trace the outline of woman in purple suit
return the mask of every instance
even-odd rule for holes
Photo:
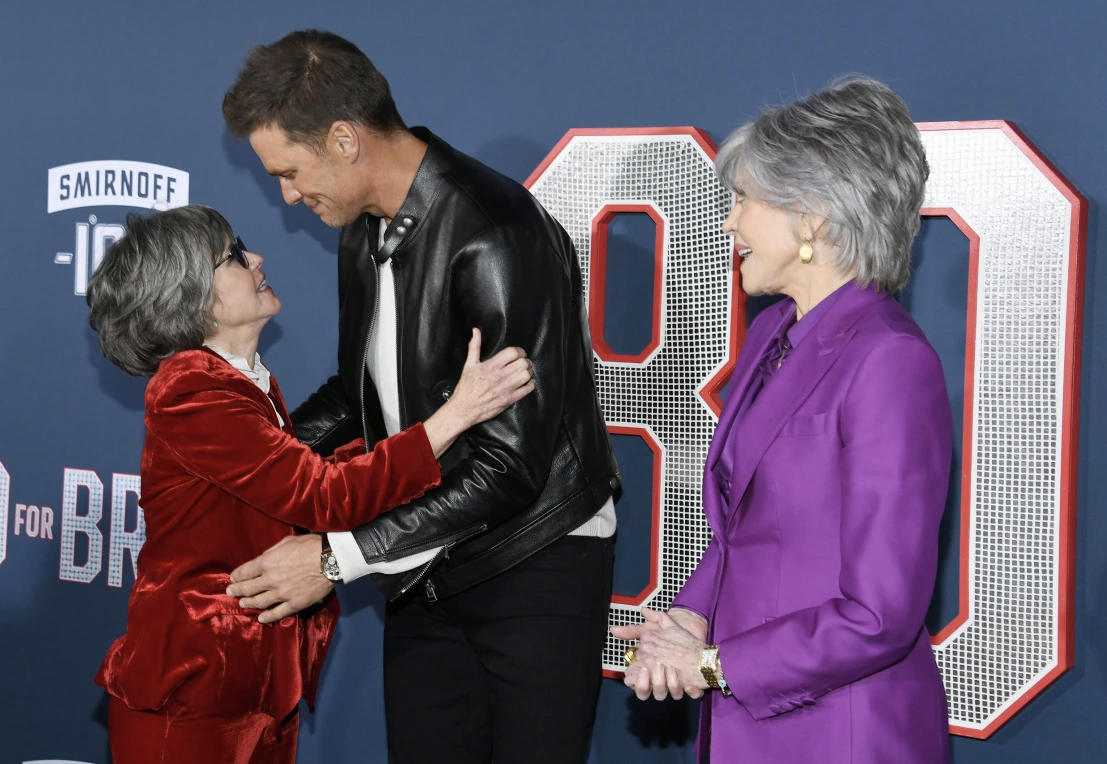
[[[883,83],[856,78],[766,112],[727,138],[716,161],[720,175],[736,189],[737,204],[723,226],[739,248],[742,289],[751,294],[783,294],[788,298],[763,311],[750,326],[707,459],[703,487],[704,510],[714,535],[705,555],[667,613],[644,612],[646,624],[612,629],[617,637],[640,640],[628,653],[626,682],[642,698],[704,694],[698,750],[702,762],[831,762],[921,764],[949,761],[947,704],[924,619],[936,577],[939,526],[948,487],[952,437],[951,411],[940,362],[922,331],[892,295],[906,285],[928,170],[923,147],[903,101]]]

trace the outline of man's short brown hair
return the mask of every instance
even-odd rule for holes
[[[223,99],[223,115],[229,131],[236,137],[247,137],[257,129],[273,126],[281,129],[293,141],[321,151],[330,128],[335,121],[346,120],[383,135],[406,129],[394,103],[387,81],[358,47],[343,38],[329,32],[314,30],[303,30],[290,33],[273,44],[252,48],[242,69]]]

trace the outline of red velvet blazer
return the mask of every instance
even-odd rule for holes
[[[302,526],[320,531],[350,530],[388,509],[411,500],[440,483],[440,470],[421,424],[381,442],[367,455],[360,440],[324,460],[297,441],[275,378],[268,396],[213,351],[199,350],[179,353],[164,361],[149,383],[145,395],[147,432],[141,466],[142,505],[148,534],[138,559],[136,581],[129,597],[127,633],[111,646],[95,681],[133,709],[159,709],[171,699],[198,712],[227,717],[262,712],[283,720],[303,696],[311,701],[339,610],[336,598],[276,624],[260,625],[256,611],[245,611],[225,593],[231,570],[261,553]],[[287,424],[279,427],[276,410]]]

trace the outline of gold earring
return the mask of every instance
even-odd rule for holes
[[[807,264],[811,262],[813,258],[813,248],[809,240],[805,239],[799,248],[799,258],[802,263]]]

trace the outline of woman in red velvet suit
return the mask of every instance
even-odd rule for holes
[[[230,570],[304,527],[319,531],[346,531],[440,483],[437,457],[468,427],[491,418],[533,389],[530,366],[522,350],[513,347],[480,364],[477,331],[456,394],[432,418],[378,444],[369,454],[358,440],[324,460],[297,441],[280,390],[255,351],[262,327],[282,307],[260,269],[262,257],[248,252],[216,211],[195,205],[128,220],[128,232],[111,248],[89,284],[90,318],[106,357],[132,375],[152,375],[145,397],[147,435],[140,464],[147,535],[129,602],[127,633],[112,645],[95,681],[109,691],[109,733],[114,763],[292,763],[295,759],[298,701],[304,696],[310,703],[338,613],[334,597],[305,612],[265,625],[226,593]]]

